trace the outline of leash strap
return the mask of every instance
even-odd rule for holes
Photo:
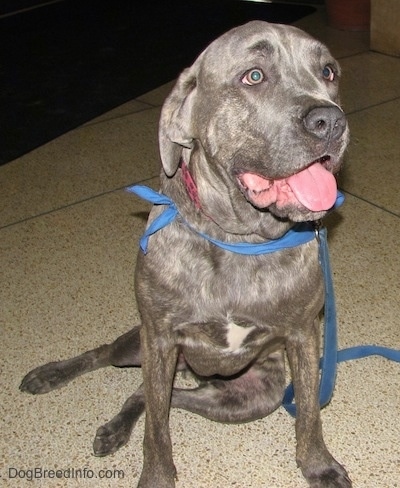
[[[359,359],[375,355],[380,356],[392,361],[400,362],[400,350],[398,350],[386,347],[374,345],[362,345],[353,347],[352,347],[338,351],[337,360],[338,363],[350,360]]]
[[[319,391],[319,402],[321,408],[325,407],[330,401],[332,397],[336,379],[337,363],[377,355],[400,363],[400,350],[374,345],[364,345],[352,347],[338,351],[337,336],[337,322],[334,290],[328,248],[326,228],[322,228],[317,231],[317,237],[319,241],[319,259],[323,274],[325,286],[324,331],[323,355],[320,361],[321,373]],[[197,231],[185,222],[189,228],[210,242],[228,251],[246,255],[263,254],[270,253],[290,247],[295,247],[310,241],[315,238],[315,229],[308,223],[298,224],[281,238],[263,243],[254,244],[248,243],[228,243],[214,239],[207,235]],[[174,221],[179,214],[178,210],[174,202],[168,197],[145,186],[135,185],[127,188],[127,190],[154,204],[167,206],[163,212],[148,226],[140,240],[140,248],[146,255],[150,236]],[[296,416],[296,406],[294,402],[294,389],[291,382],[286,389],[282,404],[291,416]],[[338,196],[334,209],[342,204],[344,199],[343,193],[338,192]]]
[[[336,379],[337,365],[337,322],[335,300],[333,283],[332,279],[327,240],[327,232],[326,228],[322,228],[318,231],[319,249],[319,259],[323,274],[325,287],[324,322],[324,333],[323,356],[320,360],[320,364],[321,374],[319,392],[319,399],[320,407],[323,408],[331,399]],[[293,416],[296,417],[296,407],[293,402],[294,398],[294,390],[292,382],[286,389],[282,404],[285,409]]]
[[[327,240],[327,230],[324,228],[319,231],[319,258],[323,273],[325,285],[324,328],[324,333],[323,356],[320,360],[321,378],[320,376],[319,398],[320,408],[324,408],[330,401],[332,397],[336,379],[337,367],[337,363],[363,358],[375,355],[381,356],[392,361],[400,362],[400,350],[374,345],[366,345],[356,346],[337,351],[337,323],[335,299],[334,292]],[[296,406],[293,402],[294,398],[294,390],[293,385],[291,382],[285,392],[282,404],[289,414],[296,417]]]

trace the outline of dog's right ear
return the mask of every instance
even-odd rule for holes
[[[163,105],[159,126],[159,143],[161,160],[165,173],[169,176],[173,176],[178,168],[183,149],[193,147],[194,132],[193,125],[193,107],[196,96],[197,77],[199,61],[196,61],[193,66],[184,70],[179,77],[175,86]]]

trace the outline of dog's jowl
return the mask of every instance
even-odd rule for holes
[[[347,488],[352,485],[344,468],[331,456],[323,440],[318,400],[320,327],[319,316],[324,300],[324,285],[318,258],[318,243],[310,230],[312,221],[319,220],[334,207],[337,194],[336,175],[348,142],[348,126],[337,95],[341,68],[325,46],[294,27],[255,21],[229,31],[209,45],[181,76],[164,104],[158,132],[162,165],[160,194],[139,187],[136,192],[155,201],[137,262],[135,283],[141,323],[109,345],[105,345],[68,360],[47,364],[32,371],[23,379],[21,390],[41,394],[63,385],[80,374],[109,365],[141,365],[144,384],[126,402],[117,416],[97,431],[93,447],[97,456],[111,453],[127,442],[137,418],[145,411],[144,462],[139,488],[174,488],[176,473],[173,461],[168,421],[170,407],[183,408],[220,422],[242,422],[265,417],[281,405],[285,384],[285,360],[287,356],[296,395],[297,415],[296,420],[297,462],[310,486],[318,488]],[[173,387],[176,370],[189,369],[198,380],[198,387],[186,390]],[[292,245],[283,245],[295,235],[301,240]]]

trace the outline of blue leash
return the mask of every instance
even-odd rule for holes
[[[381,356],[393,361],[400,362],[400,350],[373,345],[356,346],[338,351],[336,307],[329,255],[326,228],[322,228],[317,231],[317,236],[319,243],[319,259],[323,274],[325,287],[324,324],[324,334],[323,355],[320,361],[321,374],[319,392],[319,401],[321,409],[331,401],[335,384],[338,363],[350,360],[359,359],[375,355]],[[302,223],[298,224],[285,234],[282,238],[258,244],[244,243],[228,243],[214,239],[207,235],[197,231],[185,222],[188,227],[199,235],[215,245],[231,252],[248,255],[257,255],[269,253],[303,244],[314,239],[316,235],[314,226],[309,223]],[[140,248],[146,255],[148,251],[149,237],[175,220],[179,212],[174,202],[168,197],[142,185],[135,185],[127,188],[127,190],[156,205],[165,205],[166,209],[148,226],[140,240]],[[291,416],[296,416],[296,406],[294,402],[294,389],[291,382],[286,389],[282,404]],[[340,206],[344,200],[344,196],[339,192],[334,208]]]
[[[334,290],[331,272],[326,228],[321,228],[318,233],[319,243],[319,260],[323,273],[325,288],[324,321],[324,334],[323,355],[320,361],[321,376],[320,380],[319,399],[321,409],[330,402],[333,392],[336,379],[337,367],[337,349],[338,345],[337,336],[337,321]],[[285,409],[294,417],[296,414],[296,407],[293,402],[294,398],[294,390],[292,382],[286,389],[282,404]]]
[[[324,277],[325,289],[324,322],[324,334],[323,355],[320,361],[320,368],[321,372],[319,392],[319,398],[320,408],[324,408],[330,401],[332,397],[336,379],[337,368],[337,364],[345,361],[359,359],[375,355],[381,356],[393,361],[400,362],[400,350],[393,349],[375,345],[365,345],[352,347],[338,351],[336,307],[327,240],[327,233],[324,227],[319,232],[319,258]],[[294,390],[292,382],[286,389],[282,403],[283,407],[294,417],[296,416],[296,407],[293,402],[294,398]]]

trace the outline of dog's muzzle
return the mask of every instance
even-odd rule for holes
[[[325,159],[321,158],[299,172],[286,178],[278,179],[269,179],[265,177],[254,173],[246,172],[239,174],[237,178],[240,188],[250,202],[258,208],[266,208],[273,204],[281,208],[291,205],[302,206],[313,212],[325,211],[331,209],[335,203],[337,194],[337,185],[335,176],[325,167]]]

